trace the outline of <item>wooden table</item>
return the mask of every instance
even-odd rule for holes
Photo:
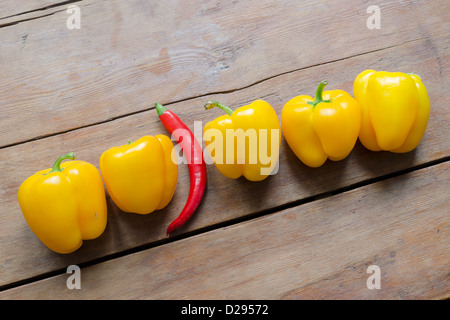
[[[450,295],[450,192],[450,139],[449,129],[450,29],[448,1],[373,1],[380,7],[380,29],[369,29],[371,15],[368,1],[237,1],[41,0],[0,1],[0,101],[1,107],[0,130],[0,299],[441,299]],[[163,103],[194,129],[194,121],[205,123],[222,114],[221,110],[203,111],[202,104],[212,98],[235,108],[260,98],[269,102],[279,114],[285,102],[299,94],[313,95],[319,80],[328,79],[328,89],[340,88],[352,93],[353,80],[359,72],[370,69],[419,73],[428,89],[432,109],[427,130],[418,148],[407,154],[368,151],[358,142],[348,158],[313,169],[300,163],[282,137],[279,173],[259,183],[224,178],[213,165],[208,165],[208,185],[203,202],[190,221],[169,238],[164,234],[169,223],[176,218],[188,197],[189,179],[187,165],[180,165],[176,194],[166,209],[145,216],[121,212],[108,196],[108,226],[101,237],[88,241],[75,253],[62,255],[51,252],[35,237],[24,220],[17,199],[18,186],[32,173],[50,167],[58,156],[74,150],[81,159],[96,165],[103,150],[146,135],[167,134],[154,109],[155,101]],[[81,267],[81,290],[67,288],[69,265]],[[367,283],[371,266],[379,266],[381,289],[369,289]],[[80,29],[71,29],[75,11],[66,12],[71,4],[80,8]]]

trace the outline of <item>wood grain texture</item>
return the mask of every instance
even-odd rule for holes
[[[0,146],[6,146],[96,123],[153,107],[153,101],[168,103],[210,93],[234,90],[280,74],[393,46],[418,39],[426,39],[434,49],[437,45],[430,35],[445,37],[449,23],[444,9],[447,0],[431,1],[386,1],[382,7],[383,26],[381,30],[368,30],[366,24],[368,3],[364,1],[256,1],[167,1],[115,0],[111,1],[85,0],[77,3],[81,10],[82,26],[80,30],[68,30],[66,26],[67,12],[55,8],[43,12],[44,18],[31,20],[1,28],[0,74],[7,75],[0,78],[0,100],[2,104],[2,116],[0,120]],[[26,126],[17,126],[17,122],[26,123]]]
[[[76,2],[82,12],[82,29],[70,31],[66,27],[65,1],[39,1],[39,11],[35,1],[0,2],[0,143],[0,290],[14,286],[18,288],[0,292],[0,298],[169,298],[277,298],[290,299],[315,298],[425,298],[446,297],[450,294],[448,272],[449,267],[448,202],[448,161],[450,154],[448,98],[450,65],[446,1],[387,1],[379,3],[382,11],[382,30],[367,30],[366,25],[368,1],[196,1],[84,0]],[[108,227],[99,239],[85,242],[81,249],[71,255],[58,255],[45,248],[30,230],[22,216],[17,200],[17,191],[21,181],[38,170],[50,167],[56,158],[69,151],[76,151],[78,158],[97,165],[101,153],[110,147],[150,134],[166,133],[153,109],[154,101],[159,101],[175,112],[194,130],[194,120],[203,124],[222,114],[220,110],[203,111],[205,100],[214,99],[235,108],[257,99],[267,100],[280,116],[282,105],[297,94],[313,95],[319,80],[329,80],[328,89],[343,89],[351,93],[353,77],[366,68],[419,73],[429,91],[432,109],[426,134],[418,148],[407,154],[375,153],[365,149],[358,143],[349,157],[341,162],[328,162],[318,170],[306,167],[296,158],[282,138],[280,168],[277,174],[260,183],[226,179],[212,165],[208,166],[208,185],[204,201],[192,219],[168,241],[165,235],[166,227],[180,212],[187,197],[189,181],[187,166],[182,166],[175,196],[167,209],[145,216],[122,213],[108,197]],[[65,286],[65,269],[69,264],[95,264],[83,270],[83,290],[69,292]],[[365,269],[371,264],[378,264],[382,271],[383,290],[367,290]],[[387,175],[415,170],[418,166],[427,168],[373,184]],[[187,238],[177,240],[177,234]]]
[[[406,154],[377,153],[366,150],[359,143],[348,158],[339,162],[327,162],[322,168],[314,169],[305,166],[298,160],[285,143],[283,137],[279,172],[261,183],[251,183],[244,179],[232,180],[223,177],[212,164],[208,166],[208,182],[207,191],[202,205],[187,225],[176,233],[180,234],[261,212],[318,195],[325,194],[370,179],[438,160],[450,155],[449,129],[447,124],[450,119],[446,107],[446,86],[442,81],[436,57],[426,41],[418,40],[401,46],[283,75],[244,89],[225,94],[204,97],[170,105],[169,108],[175,112],[194,130],[194,121],[205,123],[221,114],[220,110],[203,111],[202,104],[209,99],[217,99],[231,106],[243,105],[257,98],[264,98],[273,105],[279,116],[283,102],[300,93],[313,94],[318,82],[325,77],[329,80],[329,88],[340,88],[351,91],[353,77],[364,67],[406,70],[412,68],[421,75],[429,88],[432,110],[427,131],[419,147],[413,152]],[[3,215],[3,222],[0,226],[0,285],[4,285],[64,268],[71,264],[78,264],[126,250],[151,244],[165,239],[166,226],[178,215],[188,195],[189,176],[185,165],[180,166],[180,175],[175,195],[170,205],[166,209],[147,216],[122,213],[109,199],[109,221],[105,233],[98,239],[86,242],[81,249],[73,254],[65,256],[58,255],[45,248],[29,229],[21,214],[16,195],[20,183],[37,170],[49,167],[59,155],[75,150],[80,160],[90,161],[98,167],[98,160],[102,152],[112,146],[123,144],[147,134],[153,135],[166,132],[153,109],[112,121],[0,150],[0,165],[3,169],[0,173],[1,188],[0,211]]]
[[[68,290],[66,286],[67,273],[0,293],[0,299],[326,299],[430,299],[450,292],[450,217],[448,213],[449,193],[444,191],[450,178],[450,163],[441,164],[390,179],[243,223],[220,229],[81,269],[81,290]],[[377,265],[381,271],[381,289],[369,290],[365,284],[369,276],[366,272],[369,265]]]

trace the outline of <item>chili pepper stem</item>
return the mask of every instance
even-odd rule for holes
[[[73,160],[77,157],[76,156],[74,152],[70,152],[58,158],[55,162],[53,166],[51,171],[48,173],[59,171],[60,173],[61,169],[60,166],[62,161],[67,159],[72,160]]]
[[[162,105],[160,103],[156,102],[155,105],[158,116],[161,116],[167,109]]]
[[[315,100],[307,103],[313,105],[313,107],[316,107],[316,105],[323,102],[328,103],[332,101],[331,99],[327,100],[324,100],[323,97],[323,91],[325,87],[328,83],[326,80],[324,80],[319,83],[319,84],[316,91]]]
[[[227,113],[227,114],[231,116],[233,112],[233,111],[231,108],[220,103],[218,101],[210,100],[209,102],[208,100],[204,106],[204,107],[206,110],[213,109],[211,108],[217,107],[221,109]]]

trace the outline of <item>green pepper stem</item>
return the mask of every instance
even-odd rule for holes
[[[156,104],[155,102],[155,105],[158,116],[160,116],[167,110],[164,106],[157,102]]]
[[[70,152],[58,158],[55,162],[52,169],[49,173],[59,171],[59,172],[61,171],[61,167],[60,166],[62,161],[68,159],[73,160],[77,157],[76,156],[74,152]]]
[[[211,108],[217,107],[221,109],[227,113],[227,114],[231,116],[233,112],[233,111],[230,107],[223,105],[217,101],[207,101],[204,107],[206,110],[213,109]]]
[[[322,81],[321,81],[318,86],[316,91],[315,100],[307,103],[313,105],[313,107],[316,107],[316,105],[323,102],[328,103],[332,101],[331,99],[327,100],[324,100],[323,97],[323,91],[325,87],[328,83],[326,80]]]

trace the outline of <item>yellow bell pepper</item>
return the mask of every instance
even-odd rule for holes
[[[240,107],[234,111],[230,108],[221,104],[216,101],[208,101],[205,106],[205,109],[210,109],[214,107],[219,107],[227,113],[204,125],[204,136],[205,144],[214,163],[218,170],[225,176],[229,178],[236,179],[242,176],[251,181],[260,181],[277,172],[278,165],[281,135],[280,126],[277,114],[270,104],[262,100],[256,100],[248,105]]]
[[[100,169],[108,192],[114,202],[122,211],[142,214],[146,214],[166,207],[171,200],[175,191],[178,175],[178,166],[176,160],[172,162],[172,155],[173,145],[171,140],[165,135],[158,135],[156,136],[144,136],[132,143],[130,142],[126,145],[111,148],[103,153],[100,158]]]
[[[335,161],[341,160],[348,156],[354,147],[360,130],[361,112],[359,105],[356,100],[343,90],[334,90],[322,92],[327,83],[326,81],[322,81],[317,88],[315,99],[309,96],[303,95],[295,97],[287,102],[282,109],[281,118],[281,122],[283,133],[288,144],[298,158],[305,164],[311,167],[320,167],[328,159]]]
[[[74,153],[69,153],[57,159],[52,169],[42,170],[31,176],[22,183],[18,191],[18,200],[24,216],[30,228],[41,241],[50,249],[58,253],[69,253],[78,249],[82,244],[83,240],[93,239],[99,237],[105,229],[107,221],[107,209],[105,191],[101,176],[97,168],[88,162],[80,161],[68,161],[61,164],[64,159],[75,159]]]
[[[395,72],[389,72],[369,70],[365,70],[358,75],[354,82],[354,94],[362,109],[362,117],[361,130],[359,136],[360,140],[365,147],[373,151],[378,151],[382,150],[400,153],[408,152],[416,148],[423,136],[427,125],[430,112],[430,103],[426,88],[418,75]]]

